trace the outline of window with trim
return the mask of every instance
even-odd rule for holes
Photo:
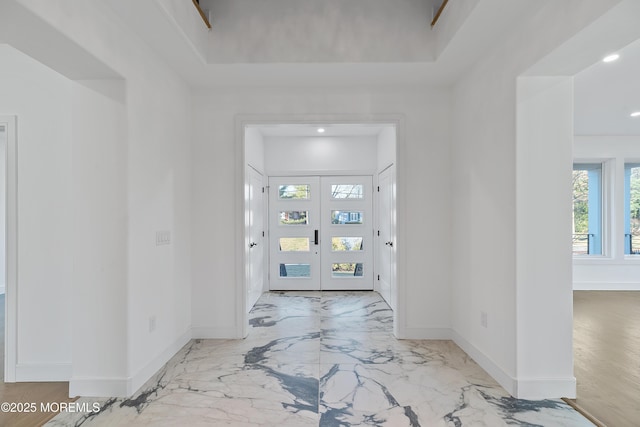
[[[602,219],[603,215],[603,172],[602,163],[574,163],[573,168],[573,255],[602,255],[603,229]]]
[[[624,205],[625,219],[624,224],[625,228],[624,245],[624,253],[628,255],[640,255],[640,163],[625,163],[624,172],[624,182],[625,186],[624,193]]]

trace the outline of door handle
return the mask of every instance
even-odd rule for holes
[[[252,242],[249,244],[249,248],[252,248],[258,245],[259,244],[255,242]]]
[[[393,247],[393,242],[389,241],[384,243],[386,244],[385,245],[392,247]]]
[[[319,230],[315,229],[317,230],[314,230],[314,244],[317,245],[319,244]]]

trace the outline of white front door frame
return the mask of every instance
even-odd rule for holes
[[[7,139],[5,169],[6,196],[5,213],[5,245],[6,263],[5,278],[6,282],[5,299],[5,345],[4,382],[16,382],[17,348],[17,297],[18,278],[17,271],[17,118],[13,116],[0,116],[0,124],[6,126]]]
[[[406,323],[405,321],[406,305],[405,297],[406,291],[405,277],[406,261],[404,245],[407,227],[404,219],[406,211],[405,156],[405,116],[395,114],[329,115],[279,115],[267,114],[248,115],[242,114],[235,117],[235,172],[236,197],[235,202],[235,255],[235,290],[236,336],[241,339],[248,335],[248,314],[245,309],[247,288],[246,273],[247,257],[244,245],[246,240],[245,231],[244,214],[246,210],[244,192],[247,163],[245,149],[245,129],[249,126],[261,125],[298,124],[322,125],[333,124],[389,124],[395,126],[396,132],[396,211],[397,215],[396,230],[396,276],[397,282],[395,299],[397,306],[394,312],[394,335],[399,338],[405,338]]]

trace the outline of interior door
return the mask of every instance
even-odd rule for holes
[[[320,290],[320,195],[320,181],[317,177],[269,177],[269,234],[270,256],[269,265],[270,279],[270,290]]]
[[[321,289],[326,290],[373,290],[373,223],[372,216],[373,196],[371,176],[329,176],[321,178],[322,199],[321,204]]]
[[[249,240],[247,244],[249,268],[248,270],[247,305],[247,311],[251,310],[254,305],[261,295],[264,289],[264,260],[265,256],[264,235],[264,188],[263,175],[251,167],[248,167],[248,213],[248,232]]]
[[[379,194],[378,201],[378,224],[379,228],[378,245],[378,280],[379,292],[392,309],[395,310],[396,306],[395,275],[395,237],[394,233],[395,227],[395,181],[394,166],[391,166],[379,174],[378,179]]]

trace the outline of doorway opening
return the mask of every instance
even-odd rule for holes
[[[396,244],[396,208],[395,183],[398,120],[340,122],[336,120],[314,119],[302,121],[246,121],[241,123],[244,196],[244,242],[243,327],[248,321],[246,315],[262,293],[271,290],[372,290],[380,293],[393,310],[397,311]]]

